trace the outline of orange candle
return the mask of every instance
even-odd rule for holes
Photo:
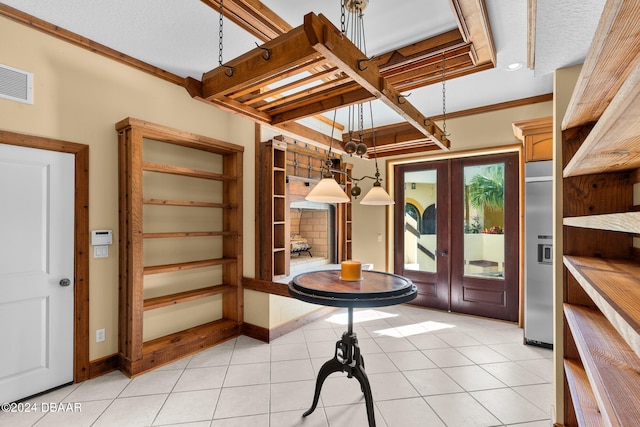
[[[341,261],[341,280],[351,280],[353,281],[362,279],[361,270],[361,263],[357,261],[347,260],[349,261]]]

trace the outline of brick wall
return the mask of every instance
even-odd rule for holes
[[[328,242],[328,223],[329,219],[327,210],[309,209],[300,209],[299,228],[299,234],[307,240],[310,244],[313,257],[323,258],[327,258],[329,253]],[[294,221],[292,216],[292,225],[291,232],[294,233]]]

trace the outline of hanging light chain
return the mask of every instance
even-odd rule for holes
[[[445,53],[443,50],[442,57],[442,100],[443,122],[443,135],[448,136],[447,132],[446,131],[446,96],[445,63]]]
[[[342,34],[346,35],[346,19],[345,4],[345,0],[341,0],[341,30]]]
[[[219,35],[218,33],[219,39],[219,65],[223,65],[223,25],[224,11],[223,0],[220,0],[220,4],[219,25]]]

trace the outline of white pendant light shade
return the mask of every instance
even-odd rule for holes
[[[311,201],[329,203],[343,203],[348,202],[351,200],[333,177],[326,177],[321,179],[316,185],[308,194],[305,199]]]
[[[379,182],[376,182],[369,192],[365,195],[360,204],[365,205],[392,205],[396,203],[382,187]]]

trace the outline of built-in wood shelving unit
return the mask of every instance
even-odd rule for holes
[[[274,139],[263,143],[258,143],[256,154],[257,158],[258,180],[257,186],[258,196],[258,223],[259,227],[256,234],[260,240],[257,248],[258,254],[258,277],[268,280],[289,275],[289,261],[290,257],[289,246],[290,239],[288,221],[287,180],[286,165],[287,143],[280,140]]]
[[[115,124],[119,134],[120,252],[119,351],[121,368],[128,375],[133,376],[238,335],[243,321],[242,302],[242,147],[135,119],[129,118]],[[206,312],[220,313],[219,318],[159,337],[145,339],[145,313],[195,302],[207,305]],[[161,323],[160,328],[171,329],[171,313],[164,312],[153,319]],[[152,276],[162,278],[162,288],[148,292],[146,281]],[[190,246],[203,239],[207,242],[206,250]],[[181,258],[175,262],[153,262],[168,257]],[[197,279],[182,274],[194,271],[202,273]],[[199,167],[188,167],[180,162],[197,163]],[[187,200],[173,197],[177,193],[186,195]],[[151,242],[163,245],[160,249],[152,247]],[[161,210],[178,208],[170,213]],[[152,207],[161,211],[146,211]],[[155,161],[159,156],[166,162]],[[196,209],[200,214],[192,216]]]
[[[563,122],[562,143],[563,180],[563,304],[564,336],[562,349],[564,358],[564,420],[558,420],[567,426],[640,426],[640,285],[640,265],[637,245],[634,241],[640,231],[640,202],[634,194],[638,194],[640,158],[637,153],[640,143],[640,59],[635,53],[630,56],[627,48],[640,45],[640,7],[634,2],[608,0],[605,5],[599,25]]]

